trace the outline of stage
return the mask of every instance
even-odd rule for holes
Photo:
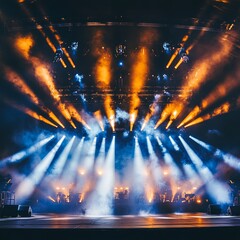
[[[142,240],[140,239],[218,239],[239,239],[240,229],[240,216],[216,215],[210,215],[203,213],[180,213],[168,214],[148,215],[143,212],[142,215],[106,216],[92,216],[80,215],[58,214],[41,214],[33,213],[31,217],[3,218],[0,219],[0,227],[1,239],[32,239],[36,240],[41,239],[124,239]]]

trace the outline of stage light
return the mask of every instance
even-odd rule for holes
[[[81,175],[85,175],[85,170],[83,169],[79,169],[79,174]]]
[[[123,61],[120,61],[118,64],[118,66],[122,67],[124,65]]]
[[[179,54],[183,62],[187,63],[189,61],[189,57],[185,49],[186,48],[181,47],[179,51]]]
[[[122,44],[118,44],[120,45],[117,45],[115,49],[117,57],[118,56],[123,55],[125,53],[126,47],[126,46]]]
[[[101,176],[101,177],[97,183],[95,190],[92,194],[87,207],[86,209],[86,213],[89,214],[93,215],[106,214],[112,214],[113,209],[112,208],[112,202],[114,197],[112,191],[114,187],[115,183],[114,184],[115,162],[115,136],[113,136],[108,152],[106,158],[103,168],[104,169],[98,172]],[[104,175],[102,175],[103,173],[104,170]]]

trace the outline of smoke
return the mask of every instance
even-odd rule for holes
[[[119,107],[118,109],[117,107],[116,112],[115,122],[120,122],[122,120],[128,120],[129,118],[129,113],[125,112],[127,111],[121,110]]]
[[[150,120],[146,126],[145,129],[144,129],[147,134],[153,135],[156,131],[154,128],[155,124],[156,123],[152,120]]]

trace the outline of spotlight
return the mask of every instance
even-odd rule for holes
[[[189,58],[186,51],[182,46],[179,51],[179,54],[181,58],[183,61],[183,62],[187,63],[189,60]]]
[[[125,45],[119,44],[121,45],[117,45],[115,49],[116,53],[117,56],[122,55],[125,53],[126,47]]]
[[[124,63],[123,65],[123,61],[120,61],[118,64],[118,66],[123,67]]]

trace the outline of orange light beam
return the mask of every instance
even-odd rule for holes
[[[16,49],[28,60],[31,61],[32,65],[34,69],[35,75],[36,78],[47,87],[50,92],[51,95],[55,101],[57,105],[57,107],[62,114],[75,129],[77,128],[71,119],[71,115],[70,114],[63,103],[62,103],[58,92],[55,86],[53,78],[49,70],[48,65],[40,60],[39,58],[35,57],[31,57],[29,53],[32,46],[33,46],[34,42],[32,37],[31,36],[21,37],[21,36],[16,38],[15,45]]]
[[[24,12],[29,18],[36,26],[36,30],[37,28],[38,30],[42,35],[45,39],[50,48],[52,49],[54,53],[56,52],[56,48],[49,38],[47,36],[43,30],[42,31],[43,27],[39,24],[37,23],[35,18],[34,18],[30,12],[26,7],[24,4],[20,4],[20,6]],[[60,61],[63,67],[66,68],[67,66],[62,58],[61,57]],[[22,1],[22,2],[19,1],[19,3],[22,3],[25,1],[23,0]]]
[[[149,66],[149,52],[147,48],[145,47],[141,47],[141,48],[137,54],[136,53],[135,63],[133,64],[131,78],[131,90],[133,94],[131,95],[130,106],[130,131],[134,130],[133,129],[133,126],[138,114],[138,109],[141,103],[139,96],[138,98],[138,93],[142,88],[143,87],[146,80],[147,72],[148,74],[149,69],[148,64]]]
[[[93,113],[95,118],[96,118],[102,131],[104,131],[104,127],[102,117],[100,110],[97,111]]]
[[[42,34],[50,48],[52,49],[54,53],[56,52],[56,48],[49,38],[49,36],[48,38],[42,29],[39,29],[40,33]],[[60,61],[63,67],[66,68],[67,68],[67,66],[63,59],[61,58],[60,57]]]
[[[157,129],[159,126],[160,125],[169,117],[174,109],[174,105],[175,104],[171,103],[167,105],[162,112],[160,118],[156,124],[155,123],[154,129]]]
[[[49,28],[50,30],[53,34],[55,38],[59,44],[60,45],[64,44],[63,43],[63,41],[62,41],[60,36],[54,28],[50,22],[49,25],[50,23]],[[76,67],[73,61],[70,56],[65,47],[61,46],[63,47],[61,47],[68,60],[73,68],[75,68]]]
[[[10,82],[16,86],[18,90],[30,98],[31,102],[38,106],[40,105],[40,101],[38,97],[36,95],[29,87],[19,75],[15,72],[7,67],[5,67],[5,74],[9,82]],[[60,121],[50,110],[45,107],[41,106],[40,107],[44,112],[48,113],[49,117],[57,123],[62,127],[64,128],[63,124]]]
[[[89,126],[83,119],[79,113],[76,109],[72,104],[69,104],[67,107],[72,117],[76,119],[77,121],[81,123],[89,130],[91,129]]]
[[[53,123],[41,115],[40,115],[28,108],[21,106],[19,106],[15,104],[10,104],[14,107],[28,115],[34,118],[47,124],[57,128],[58,126]]]
[[[183,127],[185,127],[186,128],[190,126],[195,125],[202,122],[212,118],[219,115],[229,112],[230,106],[231,105],[227,102],[223,104],[219,107],[214,109],[214,110],[211,114],[207,114],[203,116],[199,117],[196,119],[192,121]]]
[[[12,70],[11,70],[7,67],[5,67],[5,74],[9,82],[10,82],[22,93],[30,98],[31,102],[36,103],[34,104],[39,105],[39,100],[37,96],[34,93],[24,81],[17,73]]]
[[[176,57],[178,55],[179,51],[177,48],[174,53],[170,59],[166,66],[166,68],[169,68],[172,63]],[[182,46],[184,46],[185,43],[188,39],[189,37],[190,36],[186,35],[182,38],[181,45]]]
[[[183,60],[181,57],[180,59],[177,64],[176,64],[174,68],[176,69],[182,64]]]
[[[198,115],[199,115],[201,111],[205,109],[209,106],[213,104],[216,100],[221,98],[225,96],[231,92],[231,91],[240,86],[240,82],[236,81],[240,76],[240,71],[238,71],[235,75],[235,76],[228,77],[210,93],[206,98],[201,101],[200,106],[196,106],[183,120],[179,125],[177,128],[181,127],[182,126],[193,119]]]
[[[102,31],[97,31],[94,36],[92,44],[93,48],[93,54],[97,59],[97,61],[94,68],[94,72],[96,84],[97,88],[103,90],[110,87],[111,80],[112,74],[112,56],[111,51],[107,48],[103,47],[103,35]],[[113,105],[113,101],[111,96],[107,95],[103,98],[104,102],[104,108],[109,122],[111,126],[113,131],[115,131],[115,112],[112,106]]]

